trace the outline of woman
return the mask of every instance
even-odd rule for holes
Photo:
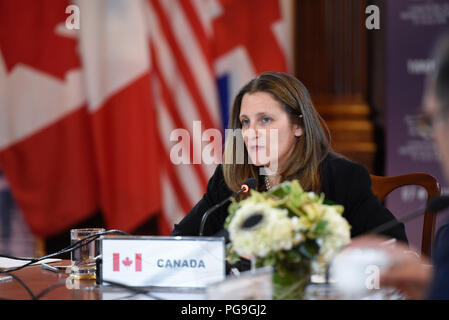
[[[241,89],[235,99],[231,113],[230,126],[234,134],[227,137],[224,155],[224,165],[218,165],[207,186],[207,191],[202,198],[180,223],[175,225],[172,235],[198,236],[202,215],[211,207],[227,198],[240,188],[245,179],[252,177],[257,178],[259,191],[267,190],[286,180],[298,179],[305,190],[323,193],[327,199],[344,206],[344,216],[352,226],[351,237],[360,235],[388,221],[395,219],[393,215],[381,205],[372,192],[369,172],[362,166],[333,153],[324,130],[325,124],[314,108],[308,92],[301,82],[288,74],[272,72],[266,72],[252,80]],[[226,205],[211,213],[204,227],[203,235],[226,235],[223,225],[228,213]],[[383,234],[407,243],[404,228],[401,224],[387,231]],[[244,141],[243,155],[245,161],[238,161],[239,155],[237,151],[239,139]]]

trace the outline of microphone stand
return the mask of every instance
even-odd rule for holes
[[[204,228],[207,217],[214,211],[218,208],[225,204],[225,203],[238,195],[243,192],[247,192],[251,189],[255,188],[257,182],[255,178],[250,178],[246,179],[240,190],[239,190],[229,197],[221,202],[213,206],[206,211],[203,215],[200,226],[199,235],[199,236],[203,236]]]
[[[232,196],[228,198],[217,204],[216,204],[207,210],[204,214],[201,221],[200,227],[199,236],[203,236],[204,228],[207,218],[210,214],[210,213],[214,211],[223,205],[227,202],[232,198]]]
[[[368,232],[367,231],[368,234],[372,233],[377,234],[388,230],[400,224],[400,223],[404,223],[409,221],[417,217],[418,217],[424,213],[426,209],[426,207],[421,207],[410,214],[400,219],[396,220],[391,220],[375,228]]]
[[[421,215],[425,214],[426,210],[435,213],[433,214],[438,214],[442,211],[449,207],[449,196],[440,196],[429,199],[427,205],[416,210],[402,218],[397,220],[392,220],[377,227],[366,233],[378,233],[383,232],[390,229],[390,228],[394,227],[400,223],[404,223],[409,221]]]

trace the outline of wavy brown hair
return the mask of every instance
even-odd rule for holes
[[[243,163],[236,162],[236,148],[242,145],[243,139],[241,132],[241,123],[239,119],[243,95],[258,92],[266,92],[279,102],[288,115],[291,124],[299,124],[303,130],[303,135],[297,139],[292,152],[283,167],[279,168],[279,173],[282,181],[298,179],[304,189],[310,191],[319,192],[321,187],[320,164],[331,151],[329,131],[324,121],[314,108],[309,93],[303,84],[296,78],[288,74],[277,72],[265,72],[248,82],[239,92],[235,98],[230,116],[229,127],[232,131],[226,138],[223,162],[223,170],[225,181],[230,188],[235,191],[240,189],[243,182],[250,176],[260,180],[258,168],[250,162],[246,147],[243,147],[244,159]]]

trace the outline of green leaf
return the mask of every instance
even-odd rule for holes
[[[290,181],[286,181],[276,186],[267,192],[267,193],[275,196],[281,199],[282,199],[290,193],[291,188]]]
[[[276,262],[275,257],[271,256],[269,256],[264,259],[263,260],[264,266],[274,266]]]
[[[328,225],[328,221],[324,220],[320,220],[316,225],[315,229],[315,233],[318,235],[322,235],[326,229],[327,225]]]
[[[227,229],[228,229],[230,223],[234,217],[235,216],[235,212],[241,207],[241,204],[234,199],[231,199],[232,202],[231,203],[228,207],[228,213],[229,213],[226,219],[225,218],[224,228]]]
[[[288,257],[291,263],[292,262],[300,262],[301,258],[300,253],[294,250],[290,250],[289,252],[288,250]]]
[[[225,251],[226,255],[226,259],[231,265],[237,263],[241,258],[237,253],[232,246],[232,243],[228,243],[226,246]]]
[[[300,211],[299,206],[296,206],[291,203],[287,202],[286,204],[285,202],[285,207],[290,211],[288,212],[292,212],[297,216],[301,216],[303,214],[301,210]]]

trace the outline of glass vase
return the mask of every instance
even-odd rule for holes
[[[309,284],[311,275],[311,268],[310,264],[297,264],[299,265],[291,266],[286,269],[278,270],[274,271],[273,276],[273,300],[301,300],[304,298],[306,286]]]

